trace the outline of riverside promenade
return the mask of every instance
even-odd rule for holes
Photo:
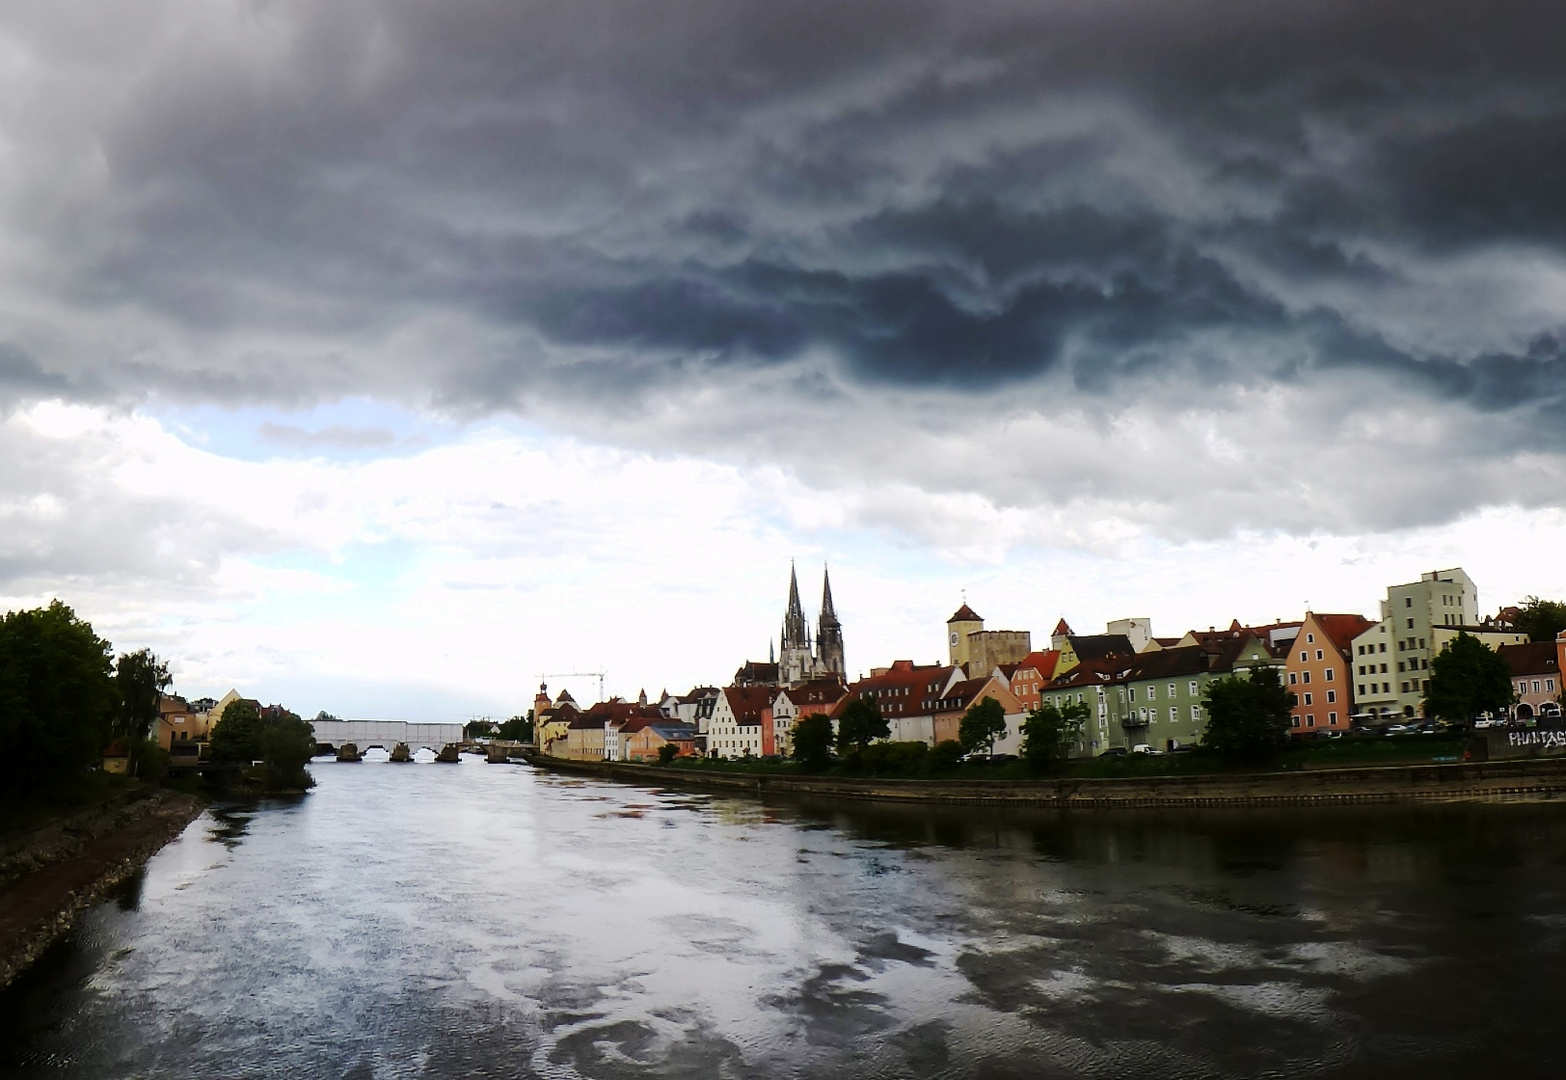
[[[1465,802],[1547,801],[1566,798],[1566,758],[1349,768],[1257,773],[1226,773],[1126,778],[1041,778],[1036,780],[902,779],[750,773],[698,766],[673,768],[622,762],[568,760],[532,752],[523,756],[531,766],[555,772],[584,774],[637,784],[754,794],[778,793],[893,802],[1022,806],[1080,810],[1108,809],[1309,806]]]

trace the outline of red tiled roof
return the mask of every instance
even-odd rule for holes
[[[1551,640],[1512,645],[1502,645],[1498,652],[1508,663],[1512,676],[1516,677],[1552,673],[1558,671],[1557,644]]]
[[[1064,618],[1061,618],[1052,632],[1052,636],[1070,636],[1072,632],[1071,628]]]
[[[947,620],[948,624],[956,622],[978,621],[983,622],[982,618],[965,603]]]
[[[1317,624],[1342,654],[1346,656],[1351,653],[1353,640],[1377,623],[1359,614],[1330,614],[1310,613]]]
[[[955,669],[945,665],[916,665],[899,661],[888,671],[853,683],[831,712],[836,718],[854,697],[872,696],[885,716],[898,717],[928,714]]]
[[[790,688],[783,689],[780,693],[785,694],[794,705],[799,706],[810,704],[834,704],[847,694],[847,686],[839,678],[811,680]]]
[[[1053,678],[1055,670],[1058,664],[1060,654],[1058,650],[1051,649],[1031,652],[1016,666],[1018,670],[1025,670],[1029,669],[1037,671],[1040,679],[1046,682]]]
[[[776,695],[776,688],[761,686],[748,686],[742,687],[730,686],[724,688],[723,692],[738,724],[747,726],[758,725],[762,722],[761,713],[763,709],[769,708]]]

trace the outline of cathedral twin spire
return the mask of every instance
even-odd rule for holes
[[[783,621],[779,662],[779,679],[785,683],[801,682],[813,678],[845,674],[841,626],[836,615],[831,593],[829,576],[825,568],[823,572],[823,597],[814,645],[800,600],[796,569],[791,565],[788,605]]]

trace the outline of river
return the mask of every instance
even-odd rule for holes
[[[1566,951],[1566,807],[1499,806],[1370,812],[1083,815],[757,800],[634,787],[464,759],[461,766],[315,763],[318,788],[304,799],[211,809],[0,1000],[0,1075],[22,1077],[702,1077],[1409,1076],[1559,1075],[1566,1059],[1554,1021]]]

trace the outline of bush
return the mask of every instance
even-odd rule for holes
[[[171,756],[169,751],[163,748],[154,739],[147,739],[132,748],[133,774],[148,784],[160,784],[167,775]]]
[[[259,739],[265,785],[271,791],[308,789],[315,784],[305,766],[313,755],[316,746],[314,734],[309,724],[297,717],[290,716],[264,726]]]
[[[1022,756],[1034,771],[1048,772],[1065,764],[1089,714],[1089,707],[1084,703],[1071,702],[1061,709],[1046,701],[1040,708],[1032,711],[1024,722]]]
[[[679,750],[678,745],[671,743],[665,743],[658,748],[658,760],[660,764],[669,764],[678,756]]]
[[[862,753],[872,741],[890,736],[890,729],[875,700],[867,696],[855,697],[845,706],[838,720],[837,749],[840,756],[846,756],[855,751]]]
[[[827,715],[817,713],[800,718],[793,728],[792,743],[792,757],[803,765],[814,768],[821,767],[829,763],[833,736],[831,719]]]
[[[882,742],[872,744],[859,754],[859,766],[877,775],[910,775],[922,772],[930,749],[924,742]]]
[[[960,742],[953,740],[946,740],[937,743],[927,754],[927,766],[932,773],[945,773],[954,771],[965,756],[965,752]]]
[[[1247,677],[1232,675],[1209,683],[1203,703],[1209,717],[1202,744],[1216,755],[1234,761],[1258,763],[1276,756],[1289,744],[1290,712],[1296,697],[1283,687],[1277,669],[1270,667],[1254,667]]]

